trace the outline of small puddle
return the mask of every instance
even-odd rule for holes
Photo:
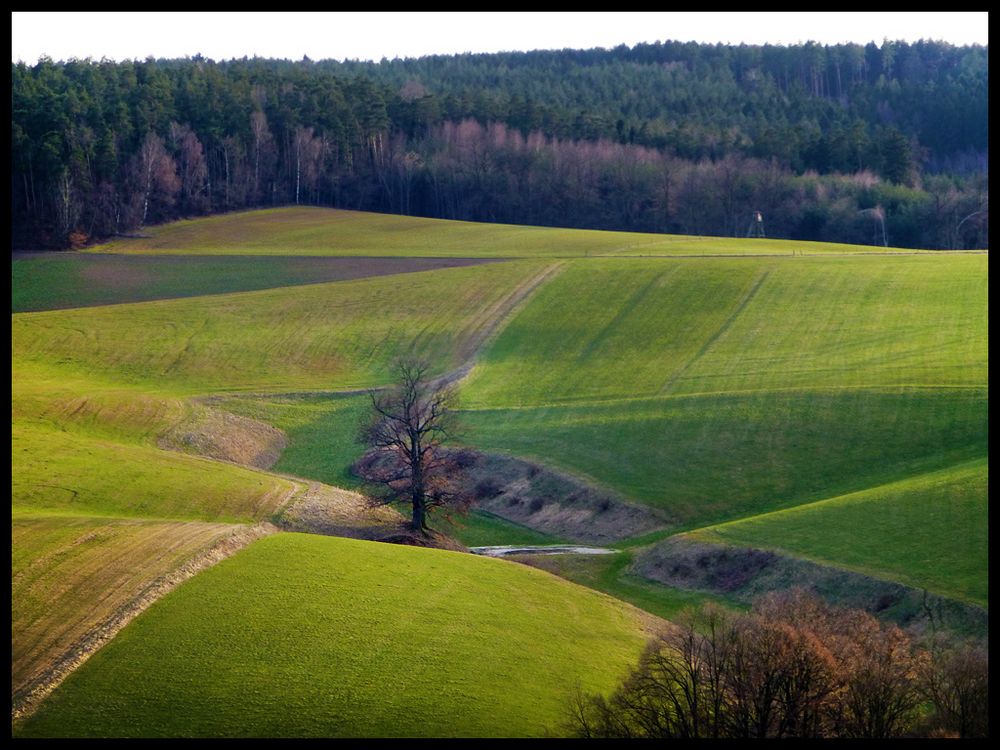
[[[503,557],[518,554],[612,554],[618,552],[618,550],[607,548],[591,547],[568,545],[544,545],[532,546],[489,546],[473,547],[469,550],[475,554],[493,557]]]

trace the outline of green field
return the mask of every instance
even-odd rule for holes
[[[27,691],[62,654],[66,654],[147,589],[204,550],[238,530],[234,525],[193,521],[165,521],[21,512],[12,519],[12,580],[11,597],[12,655],[12,689],[20,695]]]
[[[15,361],[56,363],[63,372],[167,388],[184,394],[227,390],[350,389],[385,383],[392,358],[414,352],[433,361],[439,374],[461,363],[463,353],[471,352],[508,301],[545,269],[541,264],[525,262],[479,266],[269,290],[122,305],[20,314],[12,317],[12,355]]]
[[[716,255],[871,254],[875,247],[765,239],[735,240],[724,238],[681,236],[465,222],[311,207],[291,207],[234,213],[146,228],[147,238],[122,238],[90,248],[88,252],[145,254],[402,256],[425,257],[528,257],[575,258],[602,255],[644,255],[687,256]],[[880,247],[882,252],[900,252]]]
[[[20,736],[238,736],[242,737],[491,736],[539,736],[559,729],[565,706],[576,684],[589,691],[608,690],[636,658],[645,640],[638,611],[613,599],[514,563],[446,552],[308,535],[284,534],[266,538],[174,590],[72,676],[16,734]]]
[[[678,527],[691,528],[842,494],[984,455],[988,445],[987,389],[820,389],[659,398],[531,408],[471,410],[463,413],[471,443],[489,450],[504,450],[550,463],[619,490],[627,496],[667,511]]]
[[[470,259],[263,256],[214,256],[71,253],[49,253],[26,257],[12,257],[12,313],[228,293],[418,271],[483,262]]]
[[[987,256],[870,257],[778,259],[595,260],[575,263],[546,285],[503,331],[470,378],[464,393],[470,406],[522,406],[681,394],[712,394],[797,388],[904,386],[983,386],[987,376]]]
[[[156,437],[183,418],[186,410],[181,399],[158,392],[111,384],[106,380],[63,374],[57,366],[44,367],[15,358],[12,364],[12,512],[144,518],[211,521],[231,523],[252,522],[267,518],[296,486],[291,481],[269,474],[156,447]]]
[[[988,462],[984,458],[873,488],[698,531],[695,538],[763,548],[776,548],[813,560],[895,580],[945,596],[987,606],[988,530]],[[953,544],[942,544],[942,539],[955,540]]]
[[[179,420],[185,411],[181,400],[90,379],[59,376],[59,370],[15,363],[12,368],[12,690],[20,696],[66,654],[75,651],[92,633],[160,581],[219,540],[268,517],[293,495],[298,484],[274,475],[156,448],[156,435]]]
[[[988,259],[984,256],[787,258],[577,261],[544,287],[499,336],[464,383],[468,441],[478,447],[517,454],[573,472],[669,512],[675,531],[768,513],[908,479],[988,455]],[[938,532],[938,526],[922,527],[927,536],[905,532],[920,520],[914,515],[899,523],[893,545],[857,542],[866,573],[927,586],[926,575],[907,569],[906,556],[932,556],[951,562],[933,577],[936,592],[985,603],[987,537]],[[986,481],[957,490],[967,498],[960,524],[986,526]],[[775,531],[768,543],[789,552],[807,553]],[[850,567],[852,555],[824,556],[825,561]]]
[[[309,208],[232,214],[150,228],[150,238],[122,240],[92,250],[155,263],[154,281],[80,283],[78,259],[18,259],[11,277],[16,310],[12,317],[13,689],[18,690],[133,596],[228,534],[274,517],[312,481],[357,489],[349,466],[363,451],[353,438],[366,404],[365,389],[386,384],[395,356],[418,353],[458,379],[463,444],[533,460],[666,514],[670,529],[620,544],[628,549],[686,530],[705,540],[773,549],[983,605],[988,601],[988,254],[883,253],[859,247],[489,225]],[[539,734],[553,727],[566,692],[557,675],[574,674],[594,689],[609,686],[638,650],[642,638],[628,610],[522,566],[444,552],[277,534],[198,575],[139,618],[52,695],[22,732],[43,735],[401,735]],[[544,561],[555,572],[666,617],[706,596],[670,590],[627,573],[627,553],[613,560]],[[519,258],[496,263],[330,281],[298,256]],[[457,525],[431,523],[470,545],[556,541],[528,527],[478,512]],[[385,623],[416,611],[435,624],[445,641],[424,640],[416,652]],[[269,471],[241,465],[272,432],[285,446]],[[417,724],[408,709],[427,690],[447,699]],[[212,460],[193,424],[226,448]],[[237,256],[258,256],[255,262],[227,275]],[[136,303],[136,292],[175,297]],[[508,633],[490,617],[514,617]]]

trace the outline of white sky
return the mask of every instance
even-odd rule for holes
[[[245,57],[377,60],[439,54],[516,50],[609,47],[667,40],[759,44],[795,44],[811,40],[823,44],[893,40],[933,39],[959,45],[988,44],[988,12],[871,12],[867,13],[789,12],[630,12],[608,13],[570,12],[344,12],[312,13],[12,12],[12,60],[33,64],[44,54],[57,61],[74,58],[111,59],[179,58],[199,54],[217,61]]]

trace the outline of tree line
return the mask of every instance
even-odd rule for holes
[[[262,206],[309,204],[446,218],[573,227],[731,236],[744,235],[756,210],[762,212],[768,236],[932,248],[983,247],[988,237],[986,49],[937,43],[775,47],[667,43],[603,50],[444,56],[373,63],[248,59],[216,62],[202,58],[121,62],[82,60],[12,64],[11,197],[14,248],[76,246],[166,220]]]
[[[610,696],[577,694],[568,709],[570,734],[589,738],[815,738],[988,737],[988,652],[983,645],[933,635],[921,643],[897,627],[883,623],[861,610],[833,607],[800,590],[763,597],[747,614],[733,615],[707,605],[648,645],[638,664]]]

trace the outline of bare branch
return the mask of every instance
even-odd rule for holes
[[[359,430],[359,440],[371,450],[356,466],[357,473],[374,487],[379,503],[393,502],[408,503],[412,510],[412,525],[415,530],[426,530],[428,509],[435,508],[464,510],[471,500],[459,479],[463,469],[442,444],[454,436],[455,391],[450,388],[436,388],[428,376],[430,365],[420,360],[401,360],[395,367],[395,385],[384,391],[369,390],[371,412]]]

